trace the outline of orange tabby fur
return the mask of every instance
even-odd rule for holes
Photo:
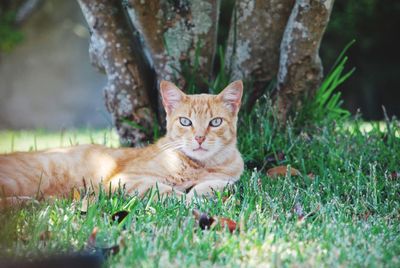
[[[151,188],[157,187],[161,194],[168,194],[175,192],[178,196],[188,191],[187,200],[191,200],[196,192],[199,195],[209,194],[214,190],[220,190],[230,183],[237,181],[243,170],[243,161],[239,152],[236,147],[236,133],[237,115],[242,94],[242,81],[237,81],[232,83],[218,95],[201,94],[197,95],[186,95],[170,82],[162,81],[160,87],[164,106],[167,113],[167,134],[155,144],[142,148],[119,148],[115,149],[97,145],[84,145],[67,148],[52,149],[34,152],[22,152],[0,155],[0,197],[32,197],[38,194],[45,197],[50,196],[67,196],[74,187],[90,186],[96,189],[100,183],[106,189],[111,186],[112,191],[123,185],[128,193],[137,193],[141,195]],[[221,126],[211,126],[210,121],[215,118],[222,118]],[[181,125],[182,116],[193,123],[189,126]]]

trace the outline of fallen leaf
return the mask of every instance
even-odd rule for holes
[[[278,166],[273,168],[272,168],[267,171],[267,176],[270,177],[275,178],[279,176],[286,176],[287,174],[288,167],[286,166]],[[292,167],[290,167],[290,175],[293,176],[297,176],[302,174],[296,169]]]
[[[129,215],[129,211],[123,210],[119,211],[118,211],[113,214],[112,214],[111,218],[112,222],[118,221],[116,222],[121,223],[124,218]]]
[[[199,226],[202,230],[209,230],[214,222],[215,222],[215,219],[213,217],[209,217],[206,213],[202,213],[195,209],[194,208],[193,212],[192,212],[195,218],[198,222]]]
[[[99,227],[94,227],[90,235],[89,236],[87,243],[87,247],[91,248],[95,248],[96,244],[96,237],[99,229],[97,228]]]
[[[207,213],[202,213],[197,210],[193,210],[193,214],[195,218],[198,222],[199,226],[202,230],[209,230],[217,226],[223,228],[227,227],[230,232],[232,233],[237,229],[237,225],[236,222],[228,218],[222,217],[211,217],[206,214]]]
[[[219,221],[218,221],[222,228],[223,228],[227,227],[230,232],[232,233],[236,230],[237,226],[236,222],[228,218],[219,218]]]

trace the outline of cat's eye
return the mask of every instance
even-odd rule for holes
[[[180,117],[179,120],[181,125],[184,126],[191,126],[192,124],[191,120],[185,117]]]
[[[222,123],[222,118],[218,117],[213,119],[212,119],[209,124],[209,125],[213,127],[217,127],[221,125]]]

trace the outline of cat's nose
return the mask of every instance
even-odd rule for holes
[[[195,136],[195,139],[198,143],[200,145],[204,142],[205,138],[205,136]]]

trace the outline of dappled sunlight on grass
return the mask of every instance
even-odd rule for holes
[[[373,130],[378,131],[383,133],[387,132],[388,128],[388,123],[384,121],[369,121],[371,122],[367,122],[357,123],[351,122],[344,125],[345,129],[347,129],[354,133],[358,127],[359,132],[366,133],[373,131]],[[398,127],[394,132],[394,133],[396,137],[400,137],[400,128]],[[400,125],[399,121],[397,124]]]

